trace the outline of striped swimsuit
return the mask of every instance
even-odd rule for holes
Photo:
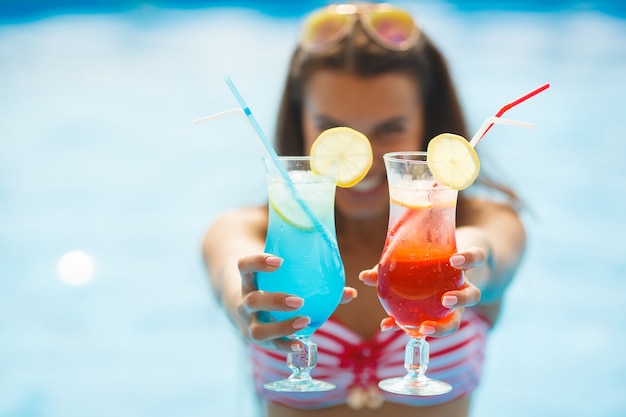
[[[344,404],[356,409],[364,407],[377,408],[384,401],[416,406],[423,406],[439,404],[467,395],[475,389],[480,378],[489,323],[473,309],[466,307],[460,328],[456,333],[440,338],[428,338],[430,349],[430,361],[426,375],[449,382],[453,388],[449,394],[426,397],[407,396],[384,392],[378,389],[377,384],[381,379],[405,375],[404,362],[404,348],[408,338],[403,331],[376,332],[370,339],[365,339],[337,320],[332,318],[316,331],[312,339],[318,346],[318,363],[311,373],[313,377],[333,383],[338,387],[334,390],[318,393],[285,393],[265,390],[262,384],[287,377],[291,373],[285,362],[285,353],[262,348],[256,345],[250,345],[255,386],[258,396],[264,400],[302,409],[315,409]]]

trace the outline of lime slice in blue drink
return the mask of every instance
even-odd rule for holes
[[[307,205],[309,209],[317,218],[319,222],[324,223],[333,218],[333,205],[335,186],[333,179],[328,177],[324,180],[322,176],[306,171],[291,171],[289,174],[297,191],[299,197]],[[300,229],[307,230],[313,230],[314,226],[312,221],[308,215],[304,211],[288,187],[284,182],[279,180],[275,181],[268,181],[269,203],[274,212],[284,221]]]

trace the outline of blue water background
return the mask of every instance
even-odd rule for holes
[[[211,295],[199,253],[202,233],[220,211],[244,204],[264,201],[260,145],[243,121],[234,116],[196,127],[190,121],[237,105],[222,79],[230,74],[268,134],[272,134],[279,95],[300,18],[297,10],[277,16],[262,3],[229,8],[133,3],[92,13],[59,13],[59,9],[34,9],[25,14],[9,7],[29,2],[3,2],[0,30],[0,417],[257,416],[244,353],[237,335]],[[506,114],[510,117],[535,123],[532,131],[497,125],[479,145],[485,167],[516,188],[530,207],[525,216],[530,241],[524,264],[507,295],[502,318],[490,337],[484,379],[475,396],[473,416],[623,416],[626,412],[626,358],[626,295],[623,205],[626,193],[626,24],[618,2],[547,3],[547,8],[496,7],[494,2],[405,2],[448,57],[473,131],[504,104],[548,81],[552,88]],[[73,287],[59,279],[57,264],[63,253],[82,249],[93,257],[96,270],[90,283]]]

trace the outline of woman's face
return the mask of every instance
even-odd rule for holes
[[[423,110],[414,80],[407,75],[399,73],[391,73],[370,77],[358,77],[344,72],[329,70],[322,70],[315,73],[306,85],[305,96],[303,104],[303,123],[305,147],[307,152],[316,138],[323,130],[338,126],[347,126],[359,131],[366,135],[371,142],[374,159],[372,167],[366,177],[358,184],[351,188],[338,188],[336,196],[337,209],[345,216],[364,219],[387,214],[389,204],[385,170],[382,155],[388,152],[399,151],[421,150],[424,125]]]

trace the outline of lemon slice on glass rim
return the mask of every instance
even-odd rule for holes
[[[432,173],[436,180],[443,185],[456,190],[462,190],[472,185],[478,176],[480,169],[480,162],[477,154],[474,149],[464,137],[446,132],[435,137],[429,142],[427,150],[427,162]]]
[[[322,174],[331,174],[336,173],[336,185],[343,188],[348,188],[354,186],[366,176],[373,162],[372,148],[368,138],[360,132],[348,127],[335,127],[323,131],[316,139],[311,147],[310,154],[313,158],[311,164],[312,171]]]

